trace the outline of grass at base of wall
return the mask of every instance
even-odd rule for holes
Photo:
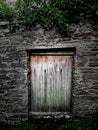
[[[34,119],[24,123],[22,125],[14,127],[8,126],[4,127],[4,126],[0,128],[0,130],[97,130],[98,128],[98,114],[94,114],[94,115],[83,118],[76,119],[76,117],[74,120],[68,121],[64,119],[59,120],[55,120],[51,119],[51,120],[42,119],[34,120]]]

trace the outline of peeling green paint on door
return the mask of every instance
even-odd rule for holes
[[[58,56],[60,55],[54,56],[50,55],[48,56],[31,56],[30,67],[31,65],[31,111],[38,112],[46,111],[49,112],[67,111],[70,109],[71,90],[71,84],[72,66],[72,56]]]

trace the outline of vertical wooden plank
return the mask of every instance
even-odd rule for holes
[[[57,104],[57,108],[56,108],[58,112],[59,102],[59,86],[60,88],[59,84],[60,80],[59,82],[59,61],[57,64],[57,84],[56,88],[57,92],[57,102],[56,100]]]
[[[37,80],[36,82],[37,76],[37,69],[35,61],[35,58],[31,57],[31,86],[32,84],[31,91],[31,99],[33,103],[31,103],[31,109],[34,110],[35,110],[37,106],[36,105],[36,98],[37,96],[36,93],[37,95],[36,91],[36,87],[33,86],[36,86]]]
[[[45,92],[46,86],[45,88],[46,84],[45,82],[46,74],[45,68],[46,70],[44,63],[44,57],[42,57],[42,61],[41,72],[40,77],[41,75],[41,84],[42,82],[41,87],[41,111],[42,111],[44,107],[46,101],[45,100],[45,95],[46,97]]]
[[[65,60],[66,60],[65,58],[62,64],[62,112],[64,110],[65,112],[66,104],[66,74],[65,76],[66,69]]]
[[[39,111],[41,111],[42,101],[42,86],[43,88],[42,83],[42,62],[40,62],[39,65],[39,90],[38,88],[39,96]]]
[[[54,57],[53,61],[54,59],[53,72],[53,111],[56,111],[56,107],[55,100],[56,96],[55,92],[56,80],[56,75],[55,77],[56,73],[55,62],[55,57],[56,59],[55,55]]]
[[[67,104],[66,102],[67,105],[67,109],[70,105],[71,95],[71,84],[72,80],[71,82],[72,78],[72,74],[71,76],[72,72],[72,57],[70,57],[72,56],[68,57],[68,69],[67,76],[68,74],[67,81],[67,91],[66,89],[67,93]]]

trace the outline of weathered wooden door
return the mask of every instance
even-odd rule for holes
[[[71,84],[72,66],[72,56],[54,56],[48,55],[46,56],[31,56],[30,67],[31,65],[31,111],[36,112],[65,112],[70,110],[71,91]]]

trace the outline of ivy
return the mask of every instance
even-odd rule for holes
[[[13,7],[10,3],[6,3],[6,0],[1,0],[0,3],[0,19],[5,18],[11,18],[15,17],[22,20],[24,24],[28,26],[35,25],[38,23],[40,23],[42,27],[46,29],[50,29],[55,26],[57,26],[60,32],[63,33],[67,34],[67,26],[74,22],[75,22],[79,21],[81,17],[87,17],[85,16],[92,17],[90,16],[98,18],[98,1],[96,0],[20,0],[22,1],[18,0],[17,1]]]
[[[0,19],[3,18],[12,18],[14,14],[14,12],[13,8],[10,3],[6,3],[6,0],[0,0]]]

